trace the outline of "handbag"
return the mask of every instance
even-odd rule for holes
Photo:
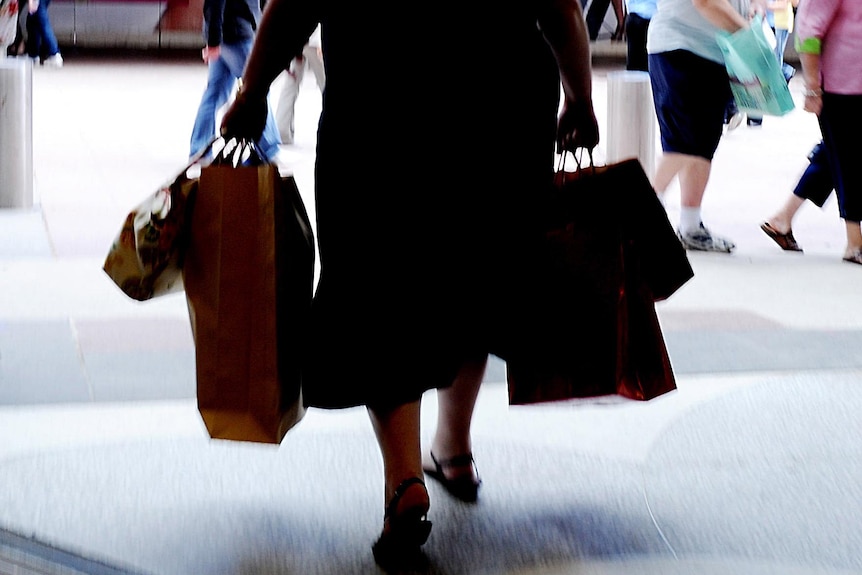
[[[639,161],[632,159],[599,167],[592,164],[572,172],[558,170],[537,257],[542,287],[541,297],[535,298],[525,325],[528,341],[505,357],[510,403],[520,404],[617,394],[631,399],[648,400],[677,388],[654,303],[669,297],[694,276],[690,263]]]
[[[278,169],[258,156],[251,143],[239,142],[232,152],[227,144],[210,165],[201,168],[200,182],[189,226],[189,243],[182,272],[195,345],[198,408],[211,438],[277,444],[305,416],[302,395],[302,369],[308,341],[314,267],[314,242],[310,222],[293,176],[280,176]],[[237,161],[251,149],[251,160]]]
[[[742,111],[759,115],[783,115],[794,109],[794,103],[780,65],[764,33],[761,14],[757,14],[751,21],[749,26],[731,34],[725,31],[718,31],[716,40],[723,55],[732,91],[737,107]]]
[[[164,185],[140,203],[129,212],[111,246],[103,264],[103,269],[113,282],[129,297],[139,302],[183,290],[181,267],[186,241],[185,226],[199,179],[190,175],[190,171],[201,156],[196,156],[171,182]]]

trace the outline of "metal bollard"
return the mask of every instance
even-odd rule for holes
[[[32,63],[26,58],[9,58],[1,57],[0,62],[0,208],[31,208],[33,204],[34,179],[33,166],[32,116]]]
[[[607,96],[608,100],[607,113],[607,145],[606,158],[609,163],[637,157],[650,179],[654,174],[655,168],[656,120],[649,76],[648,72],[636,71],[608,72],[607,79]]]

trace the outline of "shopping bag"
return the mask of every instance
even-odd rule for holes
[[[19,4],[17,0],[0,0],[0,49],[4,50],[15,42],[17,35],[17,30],[19,14]],[[0,57],[6,57],[4,52]]]
[[[189,164],[171,182],[164,185],[129,212],[111,246],[103,264],[103,269],[113,282],[130,298],[141,301],[183,290],[181,269],[186,241],[185,226],[198,180],[190,175],[193,164]]]
[[[717,42],[723,54],[732,92],[737,106],[741,111],[759,115],[783,115],[794,109],[794,103],[780,65],[764,33],[762,18],[758,13],[752,20],[749,26],[731,34],[725,31],[718,31]]]
[[[669,297],[693,276],[693,270],[640,163],[633,159],[603,166],[588,166],[573,172],[559,171],[555,195],[551,198],[538,260],[543,293],[533,302],[530,316],[525,320],[527,342],[506,359],[510,403],[521,404],[617,394],[631,399],[649,400],[677,388],[654,303]]]
[[[304,415],[301,386],[303,360],[308,339],[314,263],[314,246],[310,223],[293,176],[280,176],[275,165],[229,165],[216,162],[201,169],[200,182],[189,228],[189,242],[183,275],[195,346],[198,408],[211,438],[277,444]]]

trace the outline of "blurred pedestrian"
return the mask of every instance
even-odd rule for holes
[[[649,69],[654,101],[659,124],[663,154],[658,164],[652,184],[661,198],[674,178],[678,178],[681,198],[678,235],[684,247],[689,250],[730,253],[736,247],[734,242],[711,232],[702,222],[702,203],[709,180],[714,155],[722,135],[728,103],[732,101],[730,85],[722,53],[716,39],[719,29],[732,33],[748,26],[752,8],[764,10],[759,0],[673,0],[657,0],[657,10],[650,23],[648,34]]]
[[[808,155],[809,163],[793,190],[777,212],[760,226],[763,231],[785,251],[803,251],[793,235],[793,221],[798,211],[807,200],[822,208],[834,189],[833,182],[823,142],[819,141]]]
[[[625,27],[625,34],[627,46],[626,61],[626,69],[632,71],[648,71],[647,34],[650,21],[655,13],[657,0],[627,0],[627,11]]]
[[[260,0],[205,0],[203,5],[205,46],[202,50],[203,61],[209,66],[207,84],[197,111],[191,136],[189,157],[193,157],[209,145],[217,135],[216,124],[217,114],[230,98],[246,64],[261,15]],[[265,127],[258,143],[260,150],[266,157],[274,160],[278,154],[281,142],[273,116],[268,110]]]
[[[862,232],[859,227],[862,216],[862,172],[858,167],[858,139],[862,129],[862,16],[862,3],[857,0],[802,0],[798,6],[795,47],[799,55],[805,84],[804,109],[817,115],[835,189],[837,194],[840,217],[845,220],[846,242],[843,260],[855,264],[862,264]]]
[[[27,28],[26,49],[28,56],[33,60],[34,64],[43,64],[50,67],[58,68],[62,67],[64,63],[50,19],[48,9],[51,0],[29,0],[29,13],[26,26]]]
[[[325,73],[320,38],[320,30],[319,25],[303,49],[302,54],[292,60],[287,70],[282,74],[283,82],[277,103],[275,116],[281,139],[283,144],[293,144],[295,129],[295,105],[306,70],[310,69],[314,76],[318,89],[322,92],[325,87]]]
[[[611,36],[611,41],[623,41],[625,34],[625,11],[624,0],[592,0],[587,8],[587,0],[581,0],[581,6],[586,9],[585,19],[589,35],[590,41],[597,41],[599,33],[607,15],[608,8],[612,5],[614,9],[614,13],[616,20],[616,27]]]

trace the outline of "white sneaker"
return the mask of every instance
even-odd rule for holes
[[[693,231],[685,232],[678,230],[677,235],[684,248],[688,250],[714,252],[731,253],[736,247],[735,243],[728,239],[723,237],[714,235],[700,222],[699,228]]]
[[[50,56],[44,60],[43,65],[47,67],[59,68],[63,68],[63,59],[60,53],[57,53],[51,56]]]
[[[739,127],[742,121],[744,116],[741,112],[738,111],[732,115],[728,120],[726,124],[727,126],[727,131],[732,131]]]

